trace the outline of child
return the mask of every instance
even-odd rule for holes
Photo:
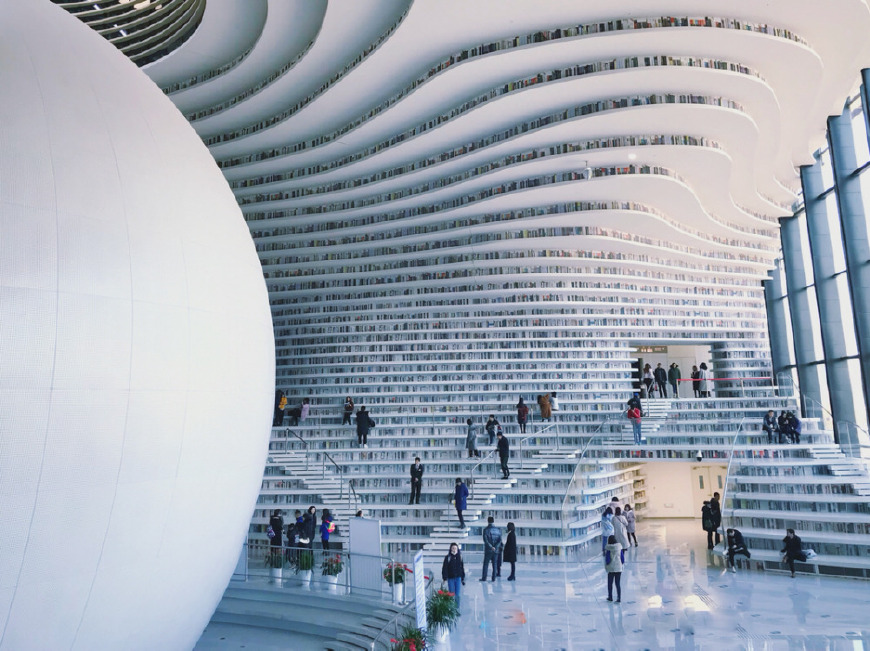
[[[616,583],[617,596],[616,603],[621,603],[621,575],[624,565],[624,549],[617,541],[615,535],[610,535],[608,539],[608,543],[605,548],[605,567],[608,574],[608,594],[607,601],[613,601],[612,594],[613,584]]]

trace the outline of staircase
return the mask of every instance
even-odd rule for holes
[[[356,513],[357,505],[351,501],[351,489],[347,481],[327,468],[327,459],[316,460],[312,452],[287,451],[285,452],[274,452],[269,455],[269,462],[281,465],[285,474],[302,480],[307,488],[320,494],[323,507],[329,509],[334,523],[338,526],[340,535],[331,534],[330,541],[346,542],[349,530],[349,519]]]

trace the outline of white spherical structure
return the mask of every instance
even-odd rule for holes
[[[267,294],[254,247],[235,200],[205,147],[168,99],[131,62],[96,33],[48,1],[12,0],[3,3],[0,29],[0,337],[0,649],[176,649],[193,647],[219,599],[237,560],[260,483],[270,429],[274,381],[274,346]]]

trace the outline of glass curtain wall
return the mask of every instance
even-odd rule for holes
[[[833,428],[838,441],[848,453],[868,455],[870,443],[867,427],[870,380],[870,268],[870,227],[870,147],[868,143],[867,84],[870,78],[864,70],[861,92],[848,100],[842,114],[828,119],[828,145],[816,152],[814,164],[801,167],[803,202],[791,217],[781,220],[782,257],[765,284],[774,367],[780,377],[796,373],[801,389],[801,403],[805,417],[820,418],[825,425]]]

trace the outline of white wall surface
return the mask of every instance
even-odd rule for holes
[[[143,73],[98,34],[48,1],[4,0],[0,25],[0,382],[0,649],[191,649],[211,615],[233,569],[259,487],[270,428],[274,371],[274,346],[266,291],[253,245],[232,194],[208,152],[180,114]]]
[[[644,464],[642,473],[646,478],[646,489],[648,502],[644,517],[653,518],[700,518],[701,514],[702,499],[697,498],[694,488],[696,479],[694,469],[700,467],[710,468],[721,467],[721,464],[698,464],[683,462],[652,462]],[[710,484],[703,499],[708,499],[717,489],[721,494],[722,490]]]

